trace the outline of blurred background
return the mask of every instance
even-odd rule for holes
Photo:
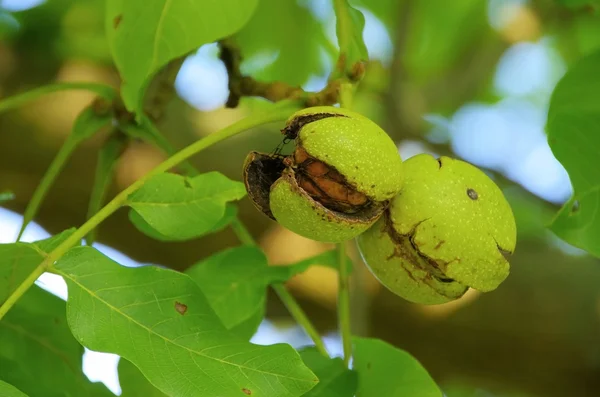
[[[410,352],[428,369],[448,397],[600,396],[600,261],[552,236],[544,227],[571,193],[569,177],[548,147],[544,129],[548,104],[554,86],[572,62],[600,47],[600,11],[582,1],[554,0],[351,0],[366,16],[364,36],[371,58],[354,107],[377,122],[395,139],[403,159],[424,152],[458,157],[484,168],[505,192],[517,217],[518,242],[509,278],[494,293],[482,294],[471,291],[457,302],[429,307],[409,303],[389,293],[374,280],[354,250],[356,264],[352,288],[353,332],[378,337]],[[0,0],[0,98],[57,81],[95,81],[118,86],[119,82],[104,35],[103,0]],[[322,89],[337,55],[334,14],[330,0],[262,0],[256,14],[237,37],[244,56],[243,71],[265,81],[281,80],[311,90]],[[50,95],[0,116],[0,190],[11,189],[17,197],[0,208],[0,242],[13,242],[25,207],[47,167],[65,139],[77,114],[95,98],[90,92],[64,92]],[[246,98],[236,110],[223,108],[228,95],[226,70],[219,59],[216,44],[205,45],[186,59],[176,79],[177,97],[169,103],[159,127],[175,147],[182,147],[266,106],[264,101]],[[98,248],[124,265],[159,264],[180,270],[217,251],[239,243],[230,230],[186,243],[162,243],[149,239],[129,224],[125,210],[118,212],[100,226]],[[84,222],[99,148],[106,136],[106,130],[80,146],[51,190],[25,240],[36,240]],[[336,331],[336,276],[332,269],[314,267],[288,284],[324,335],[333,354],[340,352]],[[245,198],[240,205],[241,214],[274,264],[287,264],[332,248],[283,230],[261,214]],[[256,129],[211,148],[191,162],[201,170],[217,170],[240,181],[242,163],[249,150],[270,151],[280,142],[279,124]],[[111,196],[164,160],[165,154],[143,142],[131,143],[117,164]],[[253,341],[266,344],[284,341],[300,347],[311,341],[295,326],[274,294],[268,302],[268,317]],[[90,378],[104,380],[116,394],[120,391],[114,370],[117,356],[86,352],[84,369]],[[43,276],[46,287],[65,297],[66,289],[59,279]]]

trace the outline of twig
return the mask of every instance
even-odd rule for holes
[[[163,69],[156,74],[146,92],[144,111],[155,123],[162,119],[166,111],[167,104],[176,96],[176,91],[174,85],[177,76],[187,56],[187,54],[169,62]]]
[[[230,38],[219,41],[220,54],[220,58],[224,64],[228,73],[228,80],[229,96],[225,107],[232,108],[238,107],[241,97],[260,97],[273,102],[277,102],[286,99],[302,99],[305,107],[328,105],[332,105],[339,102],[340,89],[343,79],[336,79],[329,81],[327,85],[321,90],[317,92],[308,92],[299,87],[290,85],[284,82],[279,81],[269,82],[263,82],[242,74],[240,68],[242,58],[240,50],[233,39]],[[359,79],[364,73],[364,64],[357,64],[352,69],[352,74],[349,78]]]

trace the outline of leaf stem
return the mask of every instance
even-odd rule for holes
[[[70,135],[61,147],[59,151],[52,161],[50,165],[36,189],[24,212],[23,219],[16,241],[20,241],[26,228],[28,225],[36,215],[44,198],[48,192],[55,179],[60,173],[70,156],[77,146],[78,142],[73,135]]]
[[[349,281],[349,269],[348,262],[346,258],[346,242],[343,242],[338,245],[339,262],[338,283],[338,322],[342,340],[344,365],[348,366],[352,355],[352,336],[351,325],[350,304]],[[351,108],[354,91],[354,84],[345,82],[340,86],[340,106],[343,108]],[[342,3],[346,4],[346,0],[340,0],[335,3]]]
[[[70,249],[103,221],[127,202],[128,196],[138,189],[150,178],[168,170],[201,151],[213,145],[254,127],[272,122],[286,120],[289,115],[300,108],[300,104],[296,101],[287,101],[279,104],[267,112],[247,117],[182,149],[122,191],[49,254],[17,288],[0,307],[0,320],[38,278],[42,274]]]
[[[87,220],[100,210],[108,192],[108,189],[113,178],[114,169],[118,159],[127,144],[127,137],[119,133],[119,131],[112,131],[112,133],[102,146],[99,153],[96,166],[94,181],[88,207]],[[95,241],[97,233],[96,227],[85,236],[86,244],[91,247]]]
[[[94,92],[100,96],[107,99],[112,100],[115,95],[115,90],[111,87],[104,84],[80,82],[66,82],[62,83],[57,83],[44,86],[4,99],[0,101],[0,112],[21,106],[23,104],[36,99],[44,95],[54,92],[68,90],[85,90]]]
[[[344,360],[345,365],[348,366],[352,353],[352,344],[351,340],[352,336],[351,330],[350,311],[349,280],[349,273],[348,262],[346,256],[346,243],[340,243],[338,247],[339,261],[338,286],[338,319],[342,340]]]
[[[347,55],[349,47],[350,39],[351,35],[350,31],[351,29],[350,25],[351,23],[348,19],[347,0],[334,0],[333,2],[339,34],[338,35],[340,57]]]
[[[329,357],[323,341],[319,333],[294,297],[286,288],[283,284],[272,284],[273,289],[284,304],[294,319],[305,331],[312,340],[317,350],[325,357]],[[239,217],[237,217],[232,221],[231,226],[236,235],[241,242],[246,245],[256,245],[256,242]]]
[[[257,244],[253,237],[239,217],[240,216],[236,216],[231,223],[231,227],[234,232],[242,244],[252,246]]]
[[[33,271],[15,290],[4,302],[0,308],[0,321],[4,316],[21,297],[35,282],[45,271],[46,266],[42,266],[47,260],[46,258],[40,265],[33,270]]]
[[[154,143],[157,147],[165,152],[169,156],[175,155],[176,151],[169,141],[160,131],[151,119],[144,115],[141,116],[142,119],[141,128],[145,130],[150,136],[150,143]],[[187,161],[183,161],[180,166],[181,169],[186,172],[187,175],[192,177],[198,175],[199,171]],[[143,135],[142,138],[146,138]]]
[[[325,357],[329,357],[329,355],[322,339],[320,335],[304,311],[290,292],[286,288],[283,284],[273,284],[272,287],[297,323],[301,326],[312,340],[317,350]]]

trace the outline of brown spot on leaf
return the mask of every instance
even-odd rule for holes
[[[122,21],[124,15],[120,14],[113,19],[113,25],[114,29],[117,29]]]
[[[433,248],[436,250],[440,248],[445,242],[445,240],[440,240],[436,246]]]
[[[246,388],[242,388],[242,392],[246,394],[246,395],[250,395],[252,394],[251,390],[250,390]]]
[[[175,304],[175,309],[179,314],[183,315],[187,312],[188,306],[182,303],[176,301]]]
[[[580,206],[579,200],[575,200],[572,205],[570,214],[578,213]]]
[[[184,186],[187,188],[191,189],[192,187],[191,183],[190,182],[188,179],[189,178],[184,178]]]

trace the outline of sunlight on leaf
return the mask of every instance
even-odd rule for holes
[[[403,397],[408,396],[431,397],[442,397],[442,393],[429,374],[416,359],[406,352],[384,342],[380,340],[367,338],[354,338],[354,369],[358,372],[359,384],[358,394],[362,397]]]
[[[14,307],[0,322],[0,379],[7,381],[32,396],[46,396],[51,391],[60,391],[63,395],[80,396],[114,396],[102,383],[91,383],[82,372],[82,356],[84,349],[73,337],[67,325],[65,301],[34,285],[23,296]]]
[[[168,173],[160,174],[150,179],[138,190],[130,195],[127,203],[139,216],[130,216],[131,221],[142,231],[160,240],[180,241],[196,238],[224,226],[219,222],[226,216],[226,203],[244,198],[246,191],[242,183],[231,180],[217,172],[210,172],[190,178]],[[153,228],[156,233],[148,231]]]
[[[69,292],[67,315],[71,331],[83,345],[93,350],[118,354],[135,364],[154,386],[166,394],[179,396],[200,395],[205,397],[230,396],[247,396],[249,390],[255,397],[278,396],[285,397],[300,396],[316,385],[318,381],[314,374],[303,364],[298,354],[288,345],[257,346],[238,338],[225,329],[198,286],[188,276],[178,272],[151,266],[135,268],[127,268],[119,265],[91,247],[76,247],[68,252],[56,265],[57,270],[66,280]]]
[[[128,110],[140,113],[143,94],[151,77],[162,67],[175,58],[185,55],[203,45],[233,34],[245,25],[250,18],[257,4],[258,0],[222,0],[218,2],[205,2],[158,0],[149,3],[145,0],[108,0],[105,27],[114,60],[123,80],[122,95]]]
[[[557,214],[550,227],[555,234],[569,243],[595,255],[600,256],[600,195],[600,172],[597,164],[600,153],[600,135],[597,130],[600,123],[600,81],[597,76],[600,65],[600,52],[596,52],[584,58],[572,67],[557,85],[551,99],[547,122],[548,142],[555,156],[567,170],[573,186],[574,195]]]

